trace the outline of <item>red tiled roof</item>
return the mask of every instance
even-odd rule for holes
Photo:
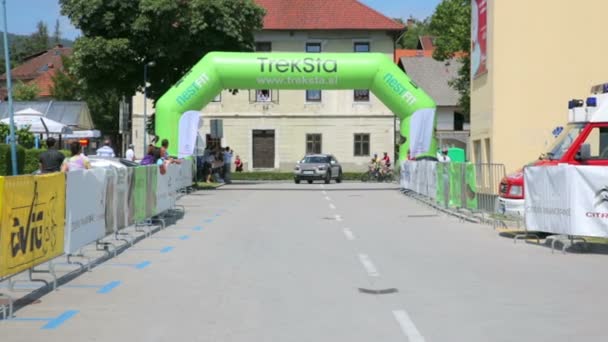
[[[47,97],[51,95],[50,90],[53,84],[52,77],[58,70],[63,70],[63,65],[62,56],[71,56],[73,49],[58,46],[24,60],[22,64],[16,67],[11,70],[11,76],[13,80],[18,80],[30,84],[36,84],[40,90],[39,97]],[[5,97],[6,91],[5,86],[0,91],[0,96]],[[1,74],[0,80],[6,80],[6,74]]]
[[[369,7],[355,0],[254,0],[258,5],[266,9],[266,15],[264,19],[264,30],[344,30],[348,29],[377,30],[404,30],[404,25],[400,24]]]
[[[42,74],[28,83],[29,84],[33,83],[37,85],[40,91],[39,93],[39,97],[48,97],[52,96],[51,91],[54,84],[53,77],[56,73],[58,69],[50,69],[49,71]]]
[[[433,53],[433,51],[424,50],[406,49],[399,49],[395,50],[395,62],[398,63],[402,57],[432,57]]]
[[[399,49],[395,50],[395,63],[399,63],[402,57],[432,57],[434,52],[434,50],[425,50],[405,49]],[[454,58],[458,58],[463,57],[467,54],[463,52],[458,52],[454,53]]]
[[[423,50],[431,50],[431,51],[435,49],[434,42],[434,37],[430,36],[420,36],[419,39],[419,48],[421,48]]]

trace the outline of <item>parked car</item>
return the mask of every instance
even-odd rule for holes
[[[333,178],[339,184],[342,180],[343,174],[341,165],[333,155],[325,154],[314,154],[305,156],[302,160],[298,162],[294,169],[294,183],[299,184],[301,180],[306,180],[310,185],[316,180],[322,180],[327,184],[329,184]]]

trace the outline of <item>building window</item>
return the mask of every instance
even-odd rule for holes
[[[322,142],[322,135],[320,134],[306,134],[306,154],[320,154],[322,149],[321,150]]]
[[[321,43],[319,42],[310,42],[306,43],[306,52],[309,53],[320,53],[321,51]]]
[[[370,52],[370,43],[368,42],[355,42],[354,45],[354,52]]]
[[[322,98],[322,95],[321,90],[306,90],[306,101],[309,102],[321,102]]]
[[[354,90],[354,101],[357,102],[368,102],[370,101],[370,97],[369,90],[365,89],[367,90]]]
[[[358,133],[354,135],[354,156],[369,156],[370,154],[370,134],[366,133]]]
[[[256,42],[255,45],[255,51],[258,52],[271,52],[272,50],[272,43],[270,42]]]
[[[486,162],[491,164],[492,163],[491,146],[491,142],[490,138],[487,138],[484,140],[485,146]]]
[[[365,90],[361,89],[362,90],[354,90],[354,101],[357,102],[368,102],[370,101],[369,90]],[[355,42],[354,45],[354,52],[370,52],[370,43],[368,42]]]
[[[272,100],[271,91],[268,89],[258,89],[260,90],[256,90],[256,102],[271,102]]]
[[[306,102],[321,102],[322,98],[322,94],[321,90],[306,90]],[[305,48],[307,53],[320,53],[321,51],[321,43],[319,42],[308,42],[310,43],[306,43],[306,48]]]
[[[212,101],[213,102],[221,102],[221,93],[216,96],[214,98]]]

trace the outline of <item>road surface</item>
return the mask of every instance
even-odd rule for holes
[[[315,184],[260,183],[225,186],[218,190],[197,192],[180,200],[186,209],[186,216],[175,225],[137,244],[133,248],[41,298],[41,302],[17,311],[17,320],[0,322],[1,341],[21,342],[40,341],[145,341],[284,342],[432,341],[606,341],[608,337],[603,321],[608,315],[606,254],[551,254],[548,248],[501,237],[489,227],[463,222],[436,212],[400,194],[395,185],[350,183],[325,185]]]

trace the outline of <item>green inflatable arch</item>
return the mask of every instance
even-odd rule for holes
[[[400,159],[405,160],[411,146],[415,155],[425,154],[433,155],[436,148],[436,140],[434,136],[435,118],[435,102],[398,68],[391,60],[381,53],[323,53],[319,54],[295,53],[245,53],[213,52],[207,54],[166,93],[156,102],[156,133],[161,139],[165,138],[172,142],[169,151],[172,155],[177,155],[178,127],[180,116],[189,110],[202,110],[222,89],[320,89],[324,90],[347,89],[369,89],[396,115],[401,119],[401,135],[408,139],[400,148]]]

